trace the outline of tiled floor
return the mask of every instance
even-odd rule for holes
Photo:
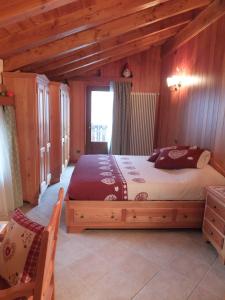
[[[194,300],[225,300],[225,268],[218,259],[216,253],[211,245],[204,242],[200,231],[192,230],[90,230],[80,234],[67,234],[65,230],[64,215],[63,211],[59,236],[56,261],[56,300],[127,300],[131,299],[138,300],[181,300],[185,299]],[[67,187],[72,169],[71,167],[66,170],[61,183],[50,187],[42,197],[40,205],[30,210],[27,206],[29,216],[42,223],[47,223],[60,186]]]

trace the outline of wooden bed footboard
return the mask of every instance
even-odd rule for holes
[[[87,201],[69,200],[67,194],[66,199],[66,224],[68,233],[76,233],[81,232],[86,229],[123,229],[152,228],[156,229],[171,228],[201,228],[203,219],[205,201],[177,201],[173,200],[163,201],[95,201],[89,200]]]

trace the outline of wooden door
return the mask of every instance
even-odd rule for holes
[[[45,89],[43,84],[39,83],[38,83],[37,89],[38,87],[38,120],[39,134],[39,138],[40,160],[40,190],[41,194],[42,192],[45,188],[47,183],[46,180],[46,163],[45,165],[46,159],[46,152],[45,133]]]
[[[65,152],[66,154],[65,145],[65,130],[66,132],[65,123],[65,92],[62,88],[60,92],[61,93],[61,97],[60,95],[61,101],[61,129],[62,137],[61,135],[62,151],[62,171],[65,167],[65,159],[66,161]]]
[[[65,142],[65,168],[68,164],[69,162],[69,158],[70,140],[70,99],[68,91],[65,91],[64,98],[64,114],[65,138],[64,136]]]
[[[49,184],[51,179],[50,164],[50,150],[51,146],[50,139],[50,112],[49,114],[50,109],[49,104],[50,106],[49,99],[49,90],[47,86],[45,88],[45,126],[44,130],[45,140],[46,153],[45,162],[45,179],[47,184]]]
[[[86,154],[108,154],[108,145],[106,141],[104,140],[102,132],[104,131],[104,128],[100,126],[96,126],[92,124],[92,116],[91,118],[92,112],[92,92],[95,91],[105,91],[105,92],[109,91],[109,87],[107,86],[100,86],[96,87],[88,87],[87,89],[87,93],[86,114]]]

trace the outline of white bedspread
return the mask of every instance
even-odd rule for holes
[[[129,200],[204,200],[204,187],[211,185],[225,185],[225,179],[222,175],[209,165],[202,169],[192,169],[170,170],[155,169],[153,163],[147,161],[148,157],[146,156],[121,156],[115,155],[116,160],[127,183],[128,195]]]

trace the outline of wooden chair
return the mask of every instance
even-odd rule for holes
[[[58,199],[56,203],[49,223],[44,230],[41,245],[40,254],[38,262],[37,274],[35,280],[29,283],[19,285],[12,287],[6,289],[0,290],[0,300],[11,300],[19,298],[31,300],[54,300],[55,295],[54,278],[54,264],[58,231],[59,226],[62,207],[62,203],[64,194],[64,190],[61,188],[58,195]]]

